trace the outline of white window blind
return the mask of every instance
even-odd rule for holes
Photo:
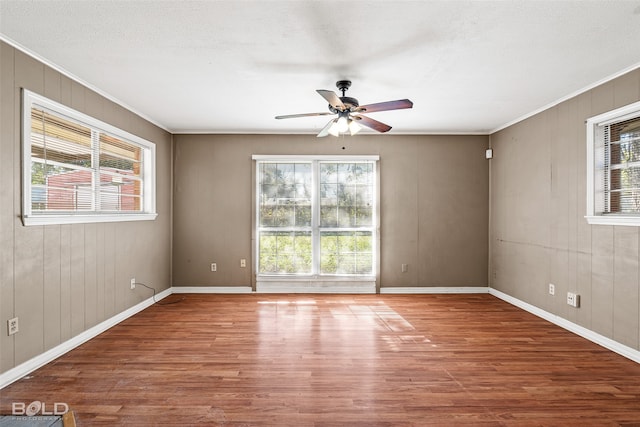
[[[604,184],[606,205],[604,212],[609,213],[631,214],[636,215],[640,213],[640,117],[610,124],[604,126],[605,154]]]

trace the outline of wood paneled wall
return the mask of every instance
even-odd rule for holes
[[[4,372],[42,353],[151,296],[151,291],[142,287],[130,290],[130,277],[162,291],[171,284],[171,154],[172,135],[7,44],[0,41],[0,326],[0,372]],[[157,152],[157,202],[158,218],[154,221],[38,226],[24,227],[21,222],[21,88],[28,89],[155,143]],[[6,320],[18,316],[20,331],[11,337],[6,334]]]
[[[380,287],[487,286],[488,225],[488,161],[484,158],[489,136],[459,135],[434,135],[424,136],[361,134],[351,137],[317,139],[315,135],[175,135],[174,244],[174,286],[251,286],[251,268],[240,268],[240,258],[251,260],[252,231],[253,167],[252,154],[341,155],[379,155],[380,193]],[[218,272],[210,272],[209,264],[216,261]],[[407,273],[401,271],[401,264],[409,264]]]
[[[640,70],[636,69],[496,133],[490,136],[495,155],[491,163],[490,281],[492,287],[517,298],[635,349],[640,349],[640,227],[589,225],[584,217],[586,213],[586,119],[599,114],[640,100]],[[580,309],[566,305],[566,291],[577,292],[581,298]],[[555,283],[555,297],[548,294],[548,283]]]

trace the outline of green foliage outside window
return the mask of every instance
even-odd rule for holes
[[[370,232],[327,232],[321,234],[320,242],[321,262],[321,274],[371,274],[372,270],[372,237]]]
[[[311,233],[279,232],[261,233],[260,240],[260,256],[259,263],[261,273],[283,273],[288,274],[299,273],[303,274],[312,272],[312,242]]]

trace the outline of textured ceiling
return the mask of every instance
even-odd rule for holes
[[[327,104],[314,89],[335,89],[335,81],[348,78],[354,82],[346,96],[356,97],[363,104],[406,98],[415,102],[412,110],[371,113],[371,117],[393,126],[392,134],[489,133],[603,80],[640,65],[640,1],[274,1],[20,1],[0,0],[0,36],[172,132],[255,133],[317,133],[330,117],[317,117],[275,120],[275,115],[327,111]]]

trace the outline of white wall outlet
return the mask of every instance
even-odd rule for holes
[[[241,259],[240,262],[240,266],[241,268],[245,268],[246,266],[246,259]]]
[[[215,263],[211,263],[211,266],[210,267],[212,272],[216,272],[217,270],[217,264]]]
[[[408,272],[408,264],[402,264],[401,267],[401,272],[404,273]]]
[[[131,278],[130,281],[130,289],[135,289],[136,284],[136,280],[135,278]]]
[[[7,326],[8,334],[9,336],[14,334],[18,332],[19,328],[18,317],[14,317],[16,318],[9,319],[7,322]]]
[[[578,308],[580,304],[579,303],[580,298],[579,295],[571,292],[567,292],[567,304],[573,307]]]
[[[551,283],[549,283],[548,288],[548,293],[551,295],[555,295],[555,285]]]

